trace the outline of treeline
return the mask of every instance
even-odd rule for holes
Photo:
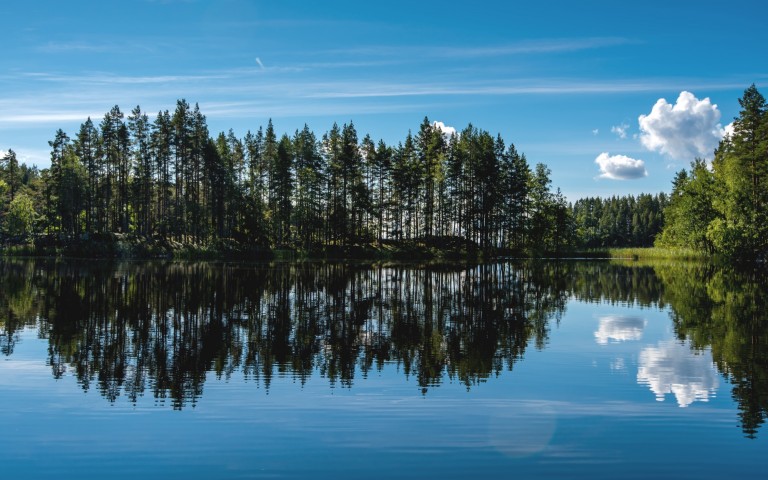
[[[711,166],[699,158],[676,175],[671,196],[665,194],[581,199],[569,206],[558,190],[552,191],[549,169],[541,163],[531,167],[525,156],[503,140],[471,125],[450,137],[426,117],[415,134],[394,145],[359,136],[353,124],[335,125],[319,137],[307,127],[278,137],[272,124],[239,138],[231,131],[212,137],[200,110],[179,99],[173,112],[161,111],[152,121],[138,106],[126,117],[116,105],[97,125],[89,118],[72,139],[60,129],[51,142],[51,168],[40,171],[19,163],[12,149],[0,159],[0,240],[23,241],[42,233],[72,239],[95,234],[126,233],[199,245],[216,245],[220,239],[258,248],[293,248],[311,251],[350,246],[416,243],[448,248],[525,254],[560,253],[575,249],[658,246],[691,249],[732,258],[765,259],[768,254],[768,117],[766,101],[753,84],[739,101],[742,109],[731,133],[720,143]]]
[[[530,167],[525,156],[501,139],[471,125],[450,137],[425,117],[416,134],[409,133],[397,146],[375,141],[368,135],[360,139],[353,123],[336,125],[319,137],[306,126],[290,135],[278,136],[272,124],[239,138],[231,131],[211,136],[200,108],[179,99],[173,112],[163,110],[152,120],[138,106],[126,117],[117,105],[96,125],[89,117],[73,138],[58,129],[51,145],[51,166],[25,182],[11,151],[0,165],[3,180],[0,229],[11,237],[43,232],[73,238],[85,234],[124,233],[171,238],[180,242],[204,244],[224,239],[261,247],[313,249],[419,239],[460,239],[467,246],[484,250],[537,251],[560,252],[572,243],[573,227],[565,198],[551,187],[550,172],[543,163]]]
[[[711,166],[701,159],[694,159],[689,170],[681,170],[675,177],[664,229],[659,241],[659,245],[691,248],[712,254],[748,260],[765,260],[768,256],[768,110],[765,99],[753,84],[738,101],[741,107],[739,116],[733,121],[733,134],[726,135],[717,148]]]
[[[662,193],[655,195],[645,194],[606,198],[590,197],[578,200],[572,205],[571,212],[575,227],[579,247],[589,249],[611,247],[651,247],[664,225],[664,212],[669,202],[667,194]]]

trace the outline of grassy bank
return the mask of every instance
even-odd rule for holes
[[[91,258],[211,260],[221,259],[238,260],[308,260],[317,259],[340,260],[368,260],[447,261],[464,260],[479,261],[497,256],[487,252],[483,253],[472,243],[457,238],[439,237],[398,241],[390,240],[379,243],[355,245],[328,245],[310,249],[290,248],[291,247],[272,249],[239,243],[231,239],[222,239],[208,243],[197,243],[191,239],[178,240],[155,236],[143,236],[131,234],[100,234],[69,237],[54,235],[40,236],[30,241],[0,245],[0,256],[29,256]]]
[[[648,247],[644,248],[638,247],[633,248],[617,248],[597,249],[581,252],[582,257],[589,258],[623,259],[628,260],[659,260],[663,259],[688,261],[691,260],[706,260],[712,258],[708,255],[698,251],[687,249],[678,249],[655,247]]]
[[[596,249],[572,252],[562,255],[540,255],[503,251],[482,252],[474,243],[455,237],[433,237],[404,240],[393,240],[353,245],[327,245],[309,249],[293,248],[289,247],[272,249],[239,243],[232,239],[222,239],[208,243],[198,243],[189,238],[182,241],[156,236],[143,236],[132,234],[100,234],[73,238],[54,235],[40,236],[31,241],[0,245],[0,256],[31,256],[93,258],[210,260],[323,260],[424,261],[487,261],[500,258],[568,257],[638,261],[663,260],[692,261],[711,260],[708,255],[688,249],[652,248],[618,248]]]
[[[140,259],[216,259],[232,257],[255,259],[270,259],[273,255],[271,250],[243,246],[230,241],[220,241],[209,244],[200,244],[192,241],[182,242],[157,236],[144,236],[129,234],[98,234],[96,235],[85,235],[73,238],[54,235],[39,236],[33,240],[0,246],[0,256],[28,256],[51,257]]]

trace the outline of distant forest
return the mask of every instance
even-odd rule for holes
[[[711,253],[763,258],[767,252],[768,118],[765,101],[753,84],[739,101],[743,110],[734,123],[734,134],[722,140],[711,166],[698,159],[676,176],[671,196],[665,194],[581,199],[570,205],[558,189],[552,190],[549,168],[540,163],[532,167],[514,145],[471,125],[449,136],[426,117],[415,134],[410,132],[396,145],[359,136],[353,123],[336,125],[319,137],[307,127],[278,137],[271,122],[239,139],[232,130],[212,137],[200,108],[178,99],[174,112],[163,110],[152,119],[137,106],[127,116],[115,105],[97,125],[88,117],[73,138],[59,129],[51,142],[51,168],[40,170],[20,164],[12,149],[0,160],[0,240],[19,243],[50,235],[67,238],[116,233],[172,239],[180,243],[204,245],[223,240],[268,249],[322,250],[326,248],[404,242],[461,245],[468,249],[526,254],[563,253],[576,249],[659,245],[692,248]]]

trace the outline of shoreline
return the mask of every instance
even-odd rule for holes
[[[268,248],[245,244],[229,239],[207,244],[184,242],[157,236],[144,236],[132,234],[98,234],[73,238],[65,238],[51,235],[38,238],[30,242],[0,245],[0,257],[30,257],[137,260],[288,261],[394,261],[477,262],[511,260],[625,260],[633,261],[658,260],[708,261],[712,256],[691,250],[648,247],[605,248],[593,249],[576,249],[564,252],[523,252],[504,249],[482,250],[475,243],[452,237],[439,237],[408,240],[387,240],[380,244],[328,245],[310,249],[302,249],[293,247],[279,248]]]

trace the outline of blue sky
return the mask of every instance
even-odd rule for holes
[[[584,196],[670,191],[673,174],[697,156],[708,157],[727,126],[738,113],[738,98],[751,83],[768,95],[767,5],[758,1],[544,1],[406,2],[194,0],[56,1],[2,2],[3,38],[0,48],[0,152],[12,147],[23,161],[48,166],[48,142],[58,127],[73,136],[89,114],[97,123],[115,103],[126,113],[138,105],[151,114],[174,107],[179,97],[200,105],[213,135],[232,128],[239,137],[272,119],[278,132],[291,132],[307,123],[319,136],[337,122],[354,122],[359,132],[395,144],[417,128],[425,116],[460,130],[470,123],[514,143],[532,164],[543,162],[551,168],[553,182],[571,201]]]

